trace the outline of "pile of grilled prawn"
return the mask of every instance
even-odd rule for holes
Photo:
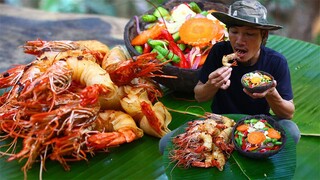
[[[171,161],[176,163],[178,167],[183,167],[187,168],[192,167],[201,167],[205,168],[214,167],[218,168],[218,170],[222,171],[227,160],[230,156],[234,149],[234,145],[232,144],[231,139],[232,130],[235,124],[235,121],[227,117],[221,115],[210,113],[206,113],[205,120],[201,119],[188,122],[187,126],[184,133],[180,134],[172,138],[173,145],[173,149],[169,152],[169,156]]]
[[[168,126],[172,118],[166,107],[157,99],[162,96],[162,91],[158,84],[153,81],[151,77],[162,75],[158,73],[166,62],[161,63],[156,60],[156,54],[151,53],[130,58],[125,48],[119,45],[110,49],[107,45],[95,40],[77,41],[48,41],[37,40],[33,41],[27,41],[23,47],[25,53],[34,55],[35,59],[31,63],[15,66],[0,74],[0,87],[4,92],[0,97],[0,141],[10,142],[0,147],[7,150],[0,152],[0,156],[7,156],[9,161],[26,159],[23,169],[26,179],[28,170],[36,162],[41,162],[40,173],[45,167],[45,163],[47,159],[55,160],[61,163],[65,170],[71,169],[66,162],[73,161],[87,160],[87,154],[93,154],[98,150],[108,151],[108,148],[131,142],[140,138],[145,134],[160,138],[169,132]],[[23,144],[21,150],[17,152],[17,145],[18,139],[22,139]]]

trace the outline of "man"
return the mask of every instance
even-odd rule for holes
[[[264,46],[268,37],[268,31],[281,29],[281,26],[269,24],[267,20],[267,9],[257,1],[253,0],[237,1],[230,6],[228,14],[220,12],[214,12],[211,14],[227,26],[229,34],[229,41],[217,43],[213,46],[201,70],[198,84],[194,87],[195,99],[199,102],[213,100],[211,106],[212,112],[218,114],[250,114],[248,115],[263,114],[270,115],[270,108],[279,120],[278,121],[282,126],[290,132],[296,143],[298,143],[300,136],[300,132],[296,124],[291,120],[295,111],[290,74],[287,62],[284,56],[277,52]],[[250,93],[243,88],[241,82],[241,78],[244,74],[255,70],[259,70],[267,72],[273,76],[275,80],[272,87],[261,93]],[[228,55],[233,53],[237,53],[237,66],[231,67],[225,67],[222,63],[222,59],[224,55]],[[174,131],[160,141],[160,151],[167,137],[172,135]]]
[[[236,113],[243,114],[265,114],[269,115],[270,108],[279,120],[279,123],[290,131],[297,143],[300,137],[300,131],[294,122],[287,119],[292,119],[295,109],[292,90],[290,74],[287,62],[284,56],[277,52],[264,46],[267,39],[269,30],[276,30],[282,28],[281,26],[269,24],[267,21],[267,9],[257,1],[237,1],[230,6],[228,14],[217,12],[211,14],[227,25],[230,41],[218,43],[213,46],[201,71],[199,81],[194,89],[195,95],[195,99],[200,102],[213,99],[211,107],[213,113],[222,114]],[[245,90],[241,84],[241,78],[244,74],[256,70],[261,70],[267,72],[272,75],[275,79],[274,85],[269,89],[261,93],[251,93]],[[235,51],[237,55],[237,66],[233,67],[224,67],[221,60],[223,56],[234,53]]]

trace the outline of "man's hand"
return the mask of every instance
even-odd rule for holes
[[[230,86],[231,83],[229,78],[230,78],[232,70],[232,68],[228,67],[221,67],[209,74],[207,83],[205,84],[211,85],[217,88],[226,89]]]

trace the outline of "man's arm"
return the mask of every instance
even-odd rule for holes
[[[194,88],[195,98],[198,102],[202,102],[207,101],[213,98],[219,89],[227,89],[230,85],[230,81],[229,79],[231,75],[232,68],[226,67],[222,67],[218,69],[209,74],[207,82],[204,85],[200,80]]]

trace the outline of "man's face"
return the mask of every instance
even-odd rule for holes
[[[229,38],[233,49],[238,55],[240,59],[237,62],[249,65],[255,64],[258,59],[260,54],[260,47],[262,40],[262,38],[261,29],[245,26],[235,26],[229,28]]]

